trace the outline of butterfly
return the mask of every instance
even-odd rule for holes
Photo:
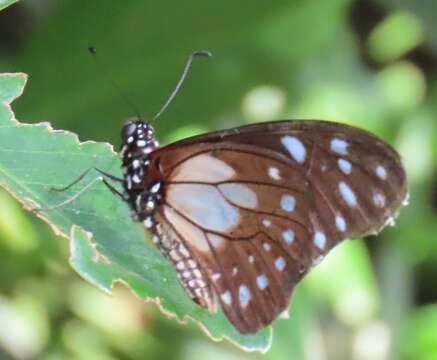
[[[367,132],[350,126],[326,121],[296,120],[276,121],[244,126],[193,137],[162,147],[157,143],[152,125],[135,119],[124,126],[122,135],[124,146],[122,152],[125,194],[137,220],[153,233],[153,242],[173,264],[181,284],[196,303],[210,311],[215,311],[219,303],[230,322],[242,333],[254,333],[270,323],[287,308],[295,286],[315,264],[342,240],[378,233],[385,225],[393,221],[399,208],[405,203],[407,194],[406,177],[399,155],[389,145]]]
[[[122,129],[122,179],[102,173],[122,183],[123,191],[119,191],[106,182],[107,186],[130,205],[135,220],[142,222],[152,235],[153,242],[175,267],[180,282],[189,296],[201,307],[215,313],[220,306],[231,323],[242,334],[254,333],[271,323],[288,307],[293,291],[301,279],[336,245],[344,239],[376,234],[387,224],[392,223],[402,205],[406,205],[408,192],[405,172],[399,155],[392,147],[368,132],[348,125],[318,120],[284,120],[248,125],[192,137],[164,146],[159,146],[152,124],[137,118],[127,122]],[[163,108],[171,101],[175,91]]]

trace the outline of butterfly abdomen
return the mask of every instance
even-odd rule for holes
[[[204,273],[196,259],[186,246],[180,241],[180,237],[175,234],[173,229],[166,227],[165,229],[159,224],[164,221],[157,216],[154,227],[151,229],[153,234],[153,242],[161,252],[172,262],[177,273],[177,277],[187,293],[196,303],[212,312],[217,311],[217,303],[214,291],[212,290]]]

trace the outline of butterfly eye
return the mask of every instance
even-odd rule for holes
[[[125,143],[129,143],[133,141],[134,134],[136,133],[138,127],[138,123],[133,121],[129,121],[123,126],[122,133],[122,141]],[[132,140],[129,139],[131,138]]]

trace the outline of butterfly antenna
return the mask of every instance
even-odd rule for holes
[[[192,53],[189,57],[187,61],[181,76],[178,82],[170,96],[169,96],[167,100],[161,108],[152,119],[152,121],[156,119],[166,110],[169,105],[173,100],[179,91],[185,80],[191,68],[194,57],[200,56],[205,57],[210,57],[212,56],[211,52],[204,50],[200,50]]]
[[[102,67],[98,66],[97,59],[97,50],[95,46],[89,46],[88,49],[89,52],[93,58],[95,62],[97,68],[111,85],[115,91],[125,103],[126,104],[132,109],[133,109],[138,119],[142,119],[142,117],[138,109],[123,90],[117,84],[106,70],[105,67]]]

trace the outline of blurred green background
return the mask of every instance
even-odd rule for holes
[[[145,305],[122,286],[118,286],[113,297],[106,296],[78,277],[68,265],[68,245],[66,240],[56,237],[47,226],[25,211],[6,193],[0,191],[0,359],[241,359],[437,359],[437,33],[435,29],[437,2],[400,0],[281,0],[266,2],[188,0],[184,1],[24,0],[0,12],[0,72],[24,71],[31,77],[23,95],[14,105],[17,118],[27,122],[50,121],[54,127],[76,131],[82,140],[107,141],[119,146],[119,131],[124,119],[133,115],[133,109],[122,101],[101,73],[107,71],[146,117],[155,114],[171,91],[190,51],[208,48],[215,57],[197,61],[181,93],[156,124],[159,138],[164,143],[201,132],[265,120],[289,118],[319,118],[344,122],[362,127],[379,135],[399,149],[404,159],[410,183],[411,204],[403,210],[396,224],[378,236],[339,245],[300,285],[292,302],[290,319],[276,321],[272,347],[266,355],[244,353],[227,342],[213,343],[195,325],[183,326],[165,318],[153,305]],[[85,49],[90,44],[98,46],[98,69]]]

